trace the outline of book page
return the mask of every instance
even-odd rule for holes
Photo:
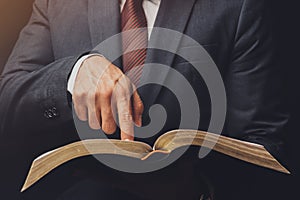
[[[281,172],[289,174],[290,172],[281,165],[262,145],[252,143],[231,138],[211,133],[201,131],[193,130],[175,130],[166,133],[159,138],[156,142],[154,146],[154,150],[161,150],[172,151],[178,148],[186,146],[196,146],[209,148],[213,150],[235,158],[241,160],[260,166],[271,169]]]

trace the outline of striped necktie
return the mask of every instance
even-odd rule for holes
[[[123,54],[123,67],[124,71],[130,79],[135,85],[138,85],[139,81],[141,77],[144,63],[145,63],[147,50],[148,41],[148,37],[147,22],[146,18],[142,4],[144,0],[126,0],[122,13],[122,32],[129,31],[130,34],[122,34],[122,42],[123,52],[130,51],[130,52]],[[136,49],[138,50],[131,51],[131,50]]]

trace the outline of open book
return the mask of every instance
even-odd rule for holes
[[[51,171],[61,165],[73,159],[94,154],[112,154],[126,156],[135,158],[145,160],[154,154],[160,153],[167,154],[178,148],[191,145],[196,146],[202,146],[232,157],[260,166],[275,170],[281,172],[289,174],[290,172],[285,168],[261,145],[255,144],[227,137],[201,131],[191,130],[174,130],[164,134],[157,139],[153,147],[152,147],[145,143],[133,141],[127,141],[103,139],[98,139],[84,140],[69,144],[46,153],[36,158],[33,162],[26,180],[21,191],[23,192]]]

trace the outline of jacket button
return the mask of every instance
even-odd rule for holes
[[[53,118],[53,114],[50,110],[46,110],[44,113],[44,116],[48,119],[49,119]]]
[[[59,116],[59,114],[56,107],[53,107],[49,109],[44,112],[44,115],[47,119],[51,119]]]
[[[53,107],[50,109],[54,117],[58,117],[59,116],[59,112],[58,112],[56,107]]]

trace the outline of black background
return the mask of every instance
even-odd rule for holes
[[[286,179],[284,179],[286,188],[282,188],[282,193],[285,193],[287,198],[292,196],[292,199],[299,199],[300,193],[298,196],[297,185],[300,185],[295,182],[300,176],[300,157],[298,154],[300,147],[300,134],[299,127],[300,117],[299,115],[300,111],[299,100],[300,102],[299,83],[299,67],[298,60],[300,57],[298,47],[299,49],[299,33],[297,29],[299,25],[299,7],[297,7],[297,1],[291,1],[269,0],[269,4],[273,14],[273,22],[275,34],[278,44],[278,55],[282,68],[284,66],[286,74],[282,75],[286,77],[285,87],[286,85],[286,96],[287,104],[291,112],[291,118],[286,131],[287,153],[287,167],[293,174]],[[0,7],[0,72],[1,72],[17,38],[20,31],[27,22],[31,12],[33,0],[0,0]],[[274,181],[271,178],[270,181]]]

